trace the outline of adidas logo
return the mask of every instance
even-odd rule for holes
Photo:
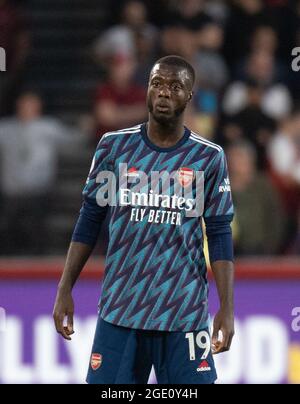
[[[211,368],[206,360],[202,361],[199,365],[197,369],[197,372],[201,372],[210,371],[211,369]]]

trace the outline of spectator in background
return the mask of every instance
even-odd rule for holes
[[[257,27],[254,31],[251,38],[250,47],[250,52],[257,52],[262,51],[267,52],[273,55],[275,55],[277,51],[278,47],[278,36],[275,30],[269,25],[264,24]]]
[[[212,22],[212,18],[207,15],[204,10],[205,2],[204,0],[179,0],[171,2],[170,1],[168,18],[165,23],[165,26],[161,34],[161,47],[160,51],[162,56],[169,54],[177,54],[185,58],[197,68],[196,63],[197,53],[199,46],[199,34],[201,37],[201,30],[205,24]]]
[[[230,66],[235,66],[237,62],[245,57],[249,53],[250,47],[250,38],[257,26],[263,24],[266,19],[266,14],[263,0],[233,0],[229,2],[230,10],[226,26],[226,32],[224,52],[227,62]]]
[[[282,240],[283,230],[284,225],[283,220],[283,212],[280,205],[279,198],[269,179],[263,174],[258,174],[256,168],[256,154],[255,150],[250,143],[244,141],[240,141],[231,144],[227,149],[227,153],[232,192],[235,206],[235,212],[234,233],[236,234],[235,249],[238,255],[267,255],[279,253]]]
[[[221,54],[221,50],[223,45],[223,40],[224,34],[222,26],[216,23],[212,22],[204,25],[200,30],[198,40],[198,49],[199,53],[198,58],[198,78],[200,86],[208,87],[214,90],[219,91],[223,89],[229,78],[229,73],[225,62]]]
[[[117,129],[131,126],[147,118],[147,113],[145,103],[145,99],[146,91],[143,86],[137,84],[133,81],[136,65],[135,58],[121,54],[112,58],[108,73],[108,80],[100,85],[96,91],[95,104],[94,109],[97,131],[97,142],[105,132],[113,131]]]
[[[270,167],[273,180],[281,196],[288,218],[288,224],[286,238],[287,246],[295,234],[297,223],[295,219],[295,212],[298,212],[300,208],[300,111],[298,110],[282,123],[278,131],[274,136],[269,145],[268,152]]]
[[[264,0],[266,7],[266,19],[276,32],[278,36],[278,56],[285,61],[289,62],[291,49],[293,46],[297,24],[297,4],[298,0]]]
[[[271,25],[278,35],[279,42],[278,53],[280,57],[287,61],[290,55],[290,50],[292,46],[295,28],[295,12],[294,1],[286,0],[231,0],[230,15],[228,19],[225,51],[226,57],[228,63],[235,63],[249,53],[251,37],[257,27],[261,25],[267,24]]]
[[[208,16],[209,16],[215,21],[223,25],[225,24],[229,16],[229,9],[228,2],[224,2],[223,0],[208,0],[210,1],[206,1],[205,5],[205,9],[204,9]]]
[[[290,68],[289,63],[287,64],[285,59],[281,55],[279,52],[279,41],[278,32],[270,25],[264,24],[257,27],[253,34],[251,38],[250,47],[250,53],[259,53],[272,55],[274,60],[273,67],[273,73],[272,78],[273,82],[281,82],[288,85],[289,80],[288,75]],[[245,61],[241,61],[238,74],[245,75]]]
[[[261,106],[264,90],[259,83],[249,80],[249,83],[244,83],[246,94],[245,107],[237,113],[229,117],[223,131],[224,139],[226,144],[238,139],[244,139],[252,143],[256,150],[258,156],[257,161],[257,165],[259,169],[266,169],[266,148],[276,127],[276,122],[265,114]]]
[[[197,72],[197,86],[195,89],[193,103],[195,111],[195,131],[201,133],[204,137],[212,139],[215,134],[215,129],[217,121],[217,116],[219,109],[220,95],[229,78],[228,70],[225,62],[220,52],[223,44],[223,27],[215,22],[211,22],[203,25],[199,32],[197,40],[198,50],[195,65]]]
[[[263,90],[260,105],[263,112],[271,118],[277,120],[282,119],[290,113],[292,106],[292,98],[288,89],[285,85],[276,80],[275,69],[275,60],[274,55],[269,52],[262,50],[255,51],[248,56],[244,74],[242,79],[231,83],[224,94],[223,104],[223,108],[226,115],[232,115],[242,110],[247,105],[247,85],[244,81],[251,80],[257,82]]]
[[[1,155],[0,166],[0,192],[2,196],[2,205],[0,222],[1,232],[1,254],[42,254],[48,236],[45,227],[45,220],[49,203],[49,197],[55,183],[57,163],[58,150],[62,145],[74,142],[75,138],[56,120],[42,116],[42,101],[40,96],[33,92],[23,92],[16,101],[16,115],[11,118],[5,118],[0,121],[0,151]]]
[[[121,13],[121,23],[110,28],[99,36],[93,47],[93,52],[98,63],[106,66],[110,64],[111,58],[121,54],[128,58],[134,58],[137,60],[136,73],[139,82],[146,86],[148,74],[153,63],[154,57],[154,48],[157,32],[156,28],[148,21],[147,11],[146,7],[142,2],[135,0],[130,0],[125,3]]]
[[[248,55],[237,63],[235,71],[235,78],[239,80],[243,80],[250,76],[255,75],[255,67],[254,63],[258,61],[261,63],[258,66],[259,70],[257,74],[257,80],[261,80],[262,84],[268,85],[271,83],[281,83],[288,84],[288,69],[283,59],[279,57],[278,50],[279,43],[278,34],[270,25],[265,24],[257,27],[253,33],[250,40],[250,50]],[[264,65],[266,66],[268,61],[272,65],[269,69],[269,78],[267,75],[267,71]],[[251,65],[251,55],[257,56]]]
[[[18,9],[10,2],[6,0],[0,0],[0,47],[4,48],[6,53],[6,72],[0,72],[0,116],[7,114],[10,110],[15,89],[21,78],[22,71],[29,52],[30,42],[28,31],[26,30],[24,21]]]
[[[205,8],[206,3],[205,0],[176,0],[174,1],[170,1],[169,10],[169,17],[165,24],[167,26],[172,27],[183,27],[192,30],[196,35],[204,24],[212,21],[212,18],[206,13]]]

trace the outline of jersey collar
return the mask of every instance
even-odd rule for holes
[[[183,145],[188,139],[190,135],[190,130],[186,127],[184,127],[184,133],[180,140],[174,145],[170,147],[160,147],[154,144],[149,138],[147,132],[147,124],[146,122],[142,124],[141,129],[141,134],[145,143],[147,144],[147,146],[154,150],[158,152],[169,152],[177,149]]]

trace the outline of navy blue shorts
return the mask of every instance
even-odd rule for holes
[[[90,384],[146,384],[153,364],[158,384],[213,384],[217,377],[211,350],[210,337],[208,329],[191,332],[180,332],[154,331],[131,329],[110,324],[99,317],[97,324],[86,382]]]

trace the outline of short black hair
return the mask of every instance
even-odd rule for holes
[[[156,61],[154,65],[160,64],[169,66],[173,66],[179,68],[187,70],[188,73],[190,77],[192,85],[193,86],[195,82],[196,76],[195,70],[192,65],[183,58],[179,56],[175,55],[170,55],[163,57]]]

